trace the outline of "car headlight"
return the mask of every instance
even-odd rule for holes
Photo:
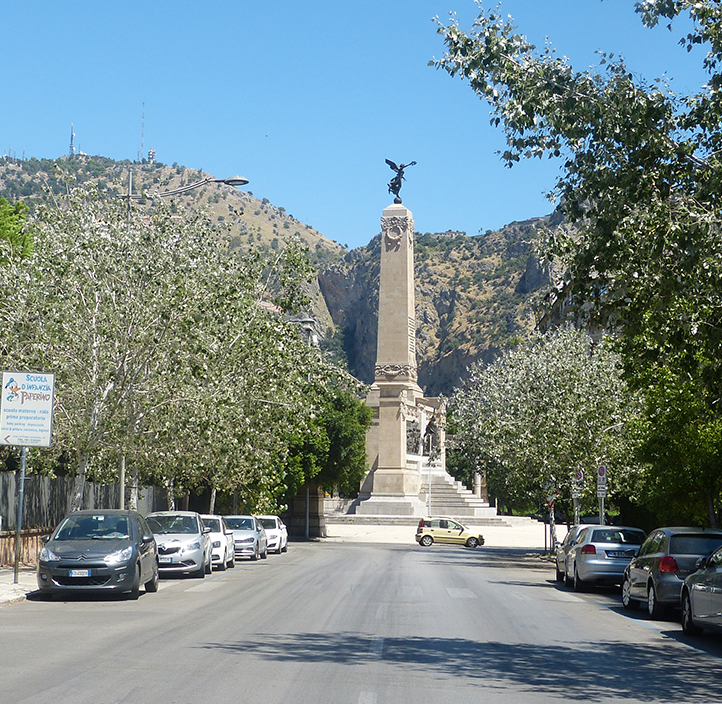
[[[236,540],[236,544],[253,544],[255,539],[252,537],[248,537],[250,538],[243,538]]]
[[[183,548],[184,551],[197,550],[201,548],[201,544],[200,541],[196,541],[187,545]]]
[[[221,542],[219,541],[213,541],[212,546],[213,548],[217,548],[221,547]]]
[[[133,550],[132,546],[128,546],[128,547],[121,549],[107,555],[103,559],[107,565],[113,565],[130,560],[132,556]]]
[[[39,559],[43,562],[47,562],[60,561],[61,558],[54,553],[46,547],[43,547],[40,554]]]

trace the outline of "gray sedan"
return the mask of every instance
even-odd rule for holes
[[[722,547],[707,558],[700,558],[695,565],[698,570],[686,578],[683,585],[681,595],[682,627],[685,635],[700,635],[705,628],[718,631],[722,630]]]

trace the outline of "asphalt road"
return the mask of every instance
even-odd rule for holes
[[[64,601],[25,601],[0,609],[0,703],[15,704],[43,701],[59,704],[171,703],[188,704],[430,704],[580,702],[714,702],[722,696],[722,636],[686,639],[674,617],[658,622],[622,610],[615,590],[600,590],[578,595],[555,583],[553,566],[522,550],[495,548],[476,549],[341,543],[290,544],[288,553],[200,579],[163,579],[159,594],[142,594],[138,602],[81,597]]]

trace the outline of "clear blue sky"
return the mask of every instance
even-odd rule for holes
[[[142,107],[145,103],[144,149],[155,148],[159,162],[180,164],[221,177],[239,173],[251,180],[246,189],[280,207],[332,239],[352,247],[364,245],[379,231],[381,210],[392,201],[386,186],[393,174],[383,159],[419,163],[408,171],[402,194],[420,232],[463,230],[472,235],[514,221],[548,213],[553,208],[543,194],[554,186],[555,163],[533,161],[506,170],[494,152],[504,147],[502,132],[489,127],[488,109],[464,83],[426,65],[444,50],[431,18],[455,11],[463,28],[469,28],[478,10],[473,0],[254,0],[183,2],[127,0],[123,2],[23,0],[3,3],[0,61],[2,92],[0,115],[0,155],[54,158],[68,153],[71,122],[75,127],[75,146],[87,154],[137,160],[140,151]],[[595,49],[623,54],[631,71],[651,79],[667,72],[678,92],[695,91],[704,81],[700,53],[689,55],[677,45],[681,30],[645,29],[633,11],[634,0],[502,0],[502,7],[531,41],[541,46],[546,38],[580,70],[596,62]]]

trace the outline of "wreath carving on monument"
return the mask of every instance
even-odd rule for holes
[[[416,379],[417,373],[416,367],[411,365],[393,364],[388,364],[384,365],[376,365],[375,370],[375,374],[377,378],[380,376],[391,377],[404,376],[414,380]]]
[[[408,235],[410,243],[412,241],[411,234],[413,231],[413,225],[409,217],[390,216],[382,217],[381,222],[385,237],[385,243],[388,250],[393,249],[398,250],[404,235]]]

